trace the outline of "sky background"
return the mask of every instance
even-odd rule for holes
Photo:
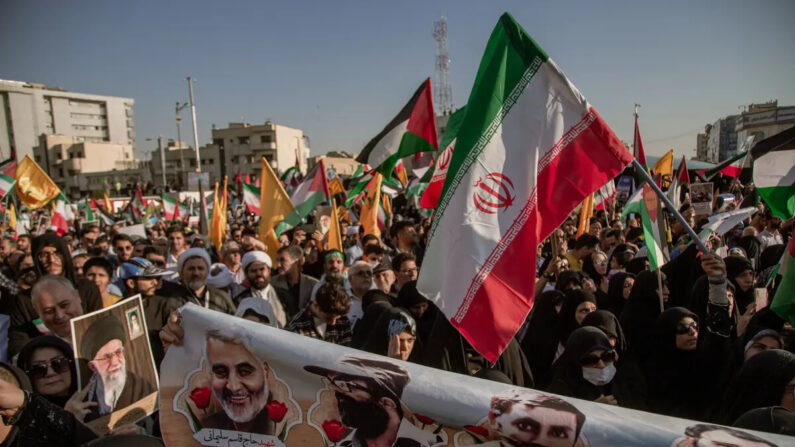
[[[447,16],[451,83],[455,107],[465,105],[487,40],[501,13],[509,11],[560,67],[623,141],[632,141],[634,103],[640,103],[640,126],[647,153],[659,155],[671,148],[689,158],[695,155],[696,134],[720,117],[739,112],[739,106],[778,98],[780,105],[795,105],[794,1],[527,1],[343,1],[134,1],[0,0],[0,78],[41,83],[77,92],[129,97],[135,100],[136,149],[141,153],[153,149],[152,137],[176,138],[174,103],[188,100],[187,76],[194,76],[200,145],[211,141],[211,126],[226,127],[229,122],[263,123],[267,120],[302,129],[310,138],[313,156],[340,149],[356,153],[393,118],[424,78],[434,76],[436,44],[431,33],[434,20]],[[192,142],[190,112],[183,111],[182,139]]]

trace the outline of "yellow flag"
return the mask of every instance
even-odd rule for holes
[[[376,172],[374,176],[370,181],[366,187],[367,191],[360,214],[359,220],[364,230],[364,234],[372,234],[378,237],[382,236],[378,224],[378,211],[380,202],[382,177],[380,173]]]
[[[331,218],[330,227],[328,233],[328,250],[337,249],[335,250],[343,251],[342,239],[340,231],[339,218],[337,211],[336,201],[332,198],[331,214]]]
[[[113,208],[110,200],[107,194],[107,192],[103,192],[104,203],[105,205],[105,210],[109,213],[113,213]]]
[[[328,182],[329,192],[330,196],[334,196],[338,194],[344,194],[345,190],[339,177],[335,177],[335,178]]]
[[[15,230],[16,228],[17,221],[15,209],[13,203],[9,203],[9,205],[6,210],[7,222],[9,230]]]
[[[293,211],[294,207],[280,180],[278,178],[264,158],[262,158],[261,181],[260,210],[259,232],[260,240],[266,244],[267,248],[267,252],[274,263],[277,258],[277,253],[280,246],[278,239],[275,234],[274,227]]]
[[[60,194],[60,189],[32,158],[26,155],[16,170],[16,183],[15,187],[17,195],[23,205],[32,210],[41,208]]]
[[[583,233],[589,232],[590,226],[590,220],[593,216],[593,201],[594,197],[593,193],[588,196],[585,199],[582,203],[582,206],[580,212],[578,229],[575,238],[579,238]]]
[[[654,166],[651,172],[656,175],[661,175],[663,182],[664,189],[671,182],[671,178],[673,174],[673,149],[671,149],[662,157],[658,161]]]

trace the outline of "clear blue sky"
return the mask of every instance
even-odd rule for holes
[[[672,148],[691,157],[697,131],[720,117],[738,112],[738,106],[777,98],[782,105],[795,105],[794,1],[556,1],[345,1],[127,1],[7,0],[0,2],[0,78],[45,83],[72,91],[134,97],[137,150],[149,149],[148,136],[175,137],[174,104],[188,99],[184,76],[194,76],[200,143],[210,142],[211,125],[225,126],[230,122],[262,123],[267,120],[302,129],[310,136],[313,155],[341,148],[355,153],[393,117],[423,79],[434,74],[435,43],[431,35],[432,21],[447,15],[452,87],[455,107],[465,104],[487,39],[501,12],[509,11],[558,64],[622,139],[632,141],[632,104],[641,103],[641,128],[647,152],[658,155]],[[190,135],[189,113],[183,113],[183,139]]]

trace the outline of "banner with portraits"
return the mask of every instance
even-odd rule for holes
[[[339,346],[188,304],[181,309],[184,345],[171,347],[161,365],[160,425],[164,442],[169,447],[194,446],[331,446],[350,447],[370,445],[419,446],[613,446],[680,446],[707,445],[716,440],[724,445],[764,447],[791,445],[791,438],[736,429],[663,416],[559,396],[447,372]]]
[[[72,338],[77,368],[78,389],[86,393],[86,400],[94,403],[85,419],[86,425],[99,434],[106,434],[112,429],[127,423],[133,423],[153,413],[157,409],[159,381],[148,335],[143,307],[140,295],[136,295],[103,309],[72,319]]]

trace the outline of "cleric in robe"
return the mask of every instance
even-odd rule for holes
[[[125,343],[126,339],[123,325],[115,316],[108,315],[92,323],[83,335],[80,345],[80,356],[88,362],[88,366],[93,374],[88,385],[90,388],[87,396],[87,400],[98,404],[91,408],[91,412],[86,418],[86,422],[111,413],[115,410],[124,408],[144,398],[157,390],[151,383],[128,370],[125,355]]]

